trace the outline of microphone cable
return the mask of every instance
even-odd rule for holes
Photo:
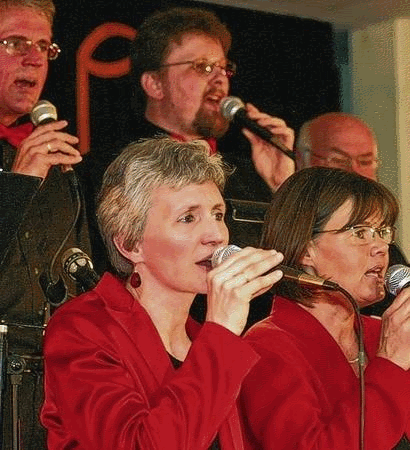
[[[365,438],[364,434],[365,428],[365,381],[364,377],[365,361],[364,336],[362,319],[360,314],[360,310],[358,304],[349,292],[336,283],[335,289],[345,296],[353,307],[357,324],[357,330],[358,344],[359,352],[358,350],[359,393],[359,450],[365,450]]]
[[[47,270],[40,275],[40,284],[49,303],[56,307],[67,299],[67,289],[63,279],[60,275],[55,282],[53,276],[58,255],[60,254],[67,242],[69,237],[72,233],[78,221],[81,210],[81,200],[79,186],[74,170],[70,165],[68,170],[63,171],[63,166],[61,166],[62,175],[67,177],[71,196],[75,206],[75,212],[74,219],[66,235],[54,255],[48,270]],[[46,100],[40,100],[34,106],[30,114],[30,118],[35,127],[41,126],[58,120],[57,108],[50,102]]]
[[[40,275],[40,283],[49,303],[54,306],[58,306],[67,299],[67,289],[61,276],[58,277],[57,281],[54,280],[53,276],[55,269],[57,258],[62,251],[74,229],[80,216],[82,204],[80,194],[78,180],[73,169],[67,171],[62,175],[67,177],[68,179],[69,186],[72,199],[75,206],[75,213],[71,224],[64,238],[55,252],[50,264],[49,270],[45,273],[43,273],[45,279],[42,280]],[[56,295],[56,299],[52,298]]]

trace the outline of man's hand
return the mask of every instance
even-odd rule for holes
[[[279,187],[295,170],[295,162],[287,156],[273,145],[265,141],[246,129],[242,129],[243,133],[250,142],[252,150],[252,159],[257,172],[264,180],[273,191],[276,191]],[[245,107],[249,118],[254,120],[261,126],[271,131],[273,135],[280,139],[285,146],[293,151],[294,139],[294,131],[288,127],[282,119],[270,116],[261,112],[254,106],[248,103]]]
[[[76,164],[82,160],[82,158],[78,150],[72,146],[78,144],[78,138],[62,131],[60,131],[68,125],[67,121],[62,120],[40,126],[33,131],[27,138],[23,140],[17,151],[12,168],[12,172],[43,178],[46,178],[51,167],[55,165],[62,165],[63,170],[69,166]]]

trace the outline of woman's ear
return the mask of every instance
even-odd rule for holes
[[[140,83],[141,81],[141,86],[147,96],[153,99],[160,100],[163,98],[163,94],[162,83],[161,79],[158,73],[153,71],[145,72],[141,75]]]
[[[315,262],[317,254],[317,248],[313,240],[311,240],[308,244],[300,262],[304,267],[307,273],[310,273],[311,271],[315,272],[316,265]]]
[[[117,249],[121,254],[123,256],[131,262],[135,264],[143,261],[143,258],[141,244],[138,242],[134,247],[132,250],[127,250],[124,245],[124,238],[121,236],[116,236],[112,239]]]

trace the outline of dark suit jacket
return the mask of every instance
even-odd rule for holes
[[[91,253],[84,205],[73,190],[72,173],[62,173],[58,167],[52,168],[44,182],[38,178],[7,172],[11,168],[5,165],[4,170],[0,171],[0,317],[10,326],[8,340],[11,348],[19,347],[27,351],[40,352],[45,316],[46,297],[40,283],[41,275],[51,271],[52,281],[56,281],[61,276],[67,288],[68,296],[77,294],[77,287],[75,282],[62,273],[61,256],[68,248],[79,247],[87,253]],[[14,151],[7,143],[4,148],[11,156]],[[7,157],[6,161],[12,162],[13,157]],[[55,258],[54,268],[50,267]],[[16,328],[14,324],[23,325]]]

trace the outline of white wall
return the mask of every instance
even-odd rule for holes
[[[409,51],[410,37],[410,19],[395,19],[351,31],[351,85],[352,89],[351,98],[352,112],[359,115],[372,126],[376,133],[379,143],[379,157],[381,164],[378,174],[379,180],[388,187],[398,196],[402,211],[398,224],[399,232],[399,242],[406,255],[410,257],[410,179],[409,175],[410,167],[409,149],[410,137],[410,103],[408,95],[410,91]]]

